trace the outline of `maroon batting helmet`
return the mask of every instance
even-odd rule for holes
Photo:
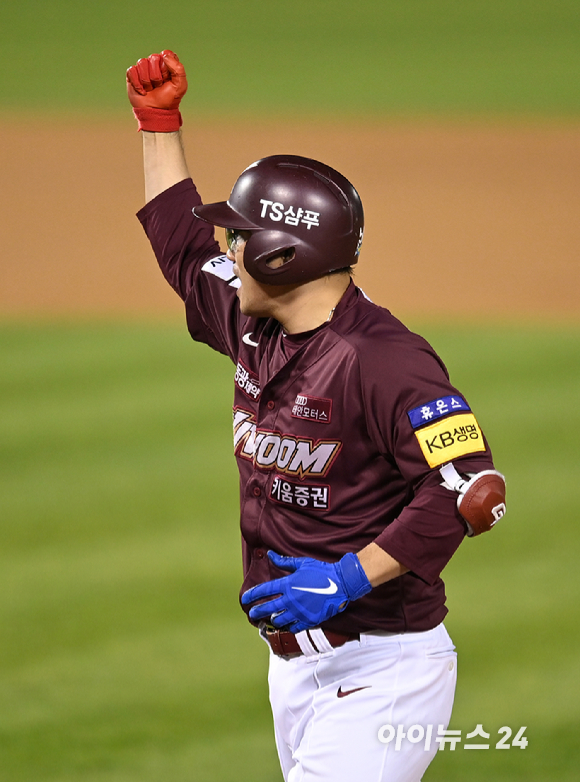
[[[236,181],[228,201],[197,206],[192,210],[196,216],[214,225],[251,232],[244,249],[244,265],[250,275],[260,282],[268,284],[290,284],[306,282],[323,276],[332,271],[357,264],[363,234],[364,218],[361,200],[354,186],[337,171],[322,163],[300,156],[278,155],[264,158],[250,165]],[[290,257],[283,265],[277,268],[268,267],[268,261],[279,256]]]

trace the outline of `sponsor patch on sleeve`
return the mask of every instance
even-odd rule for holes
[[[213,275],[223,280],[233,287],[238,288],[241,284],[238,278],[233,274],[233,263],[225,254],[214,258],[206,262],[202,267],[202,271]]]
[[[461,411],[465,411],[470,412],[470,408],[463,398],[459,396],[446,396],[433,400],[408,412],[409,419],[413,428],[416,429],[451,413],[457,413]]]
[[[472,413],[454,415],[422,428],[414,432],[426,460],[430,467],[435,467],[464,455],[477,452],[486,451],[483,436],[475,417]]]

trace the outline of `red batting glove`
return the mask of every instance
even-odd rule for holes
[[[165,49],[161,54],[152,54],[147,58],[141,59],[127,70],[127,86],[128,96],[139,124],[138,129],[153,132],[173,132],[179,130],[182,122],[179,106],[181,99],[187,91],[187,81],[184,67],[180,62],[176,54]]]

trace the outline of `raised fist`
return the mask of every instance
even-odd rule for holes
[[[139,123],[139,130],[158,132],[170,132],[178,130],[182,123],[179,107],[181,99],[187,90],[187,81],[184,68],[176,54],[165,49],[161,54],[152,54],[147,58],[141,59],[127,70],[127,86],[128,96]]]

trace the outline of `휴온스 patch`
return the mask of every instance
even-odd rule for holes
[[[409,411],[408,416],[414,430],[452,413],[457,413],[461,411],[470,412],[470,408],[461,396],[455,395],[453,396],[445,396],[428,402]]]

